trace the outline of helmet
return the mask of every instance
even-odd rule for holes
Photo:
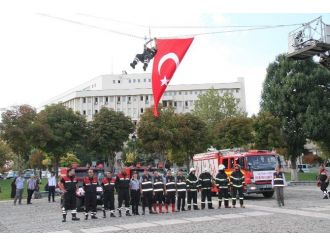
[[[196,171],[196,169],[194,168],[190,168],[190,173],[194,171]]]
[[[224,170],[225,168],[226,167],[222,164],[220,164],[219,169],[220,170]]]

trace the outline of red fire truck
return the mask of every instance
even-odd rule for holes
[[[193,165],[196,170],[196,175],[197,177],[202,173],[205,168],[209,169],[212,176],[215,178],[220,164],[225,165],[225,171],[229,177],[234,168],[235,164],[239,164],[243,173],[244,173],[246,186],[245,187],[245,193],[250,194],[254,193],[259,194],[263,194],[264,197],[268,198],[273,196],[274,192],[271,183],[276,164],[281,164],[279,155],[274,152],[263,150],[253,150],[245,151],[241,149],[228,149],[224,150],[218,150],[194,155],[193,160]],[[212,191],[217,193],[217,189],[215,186]]]

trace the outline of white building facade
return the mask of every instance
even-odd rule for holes
[[[134,123],[137,123],[144,112],[146,108],[150,108],[154,103],[152,93],[151,74],[147,73],[139,74],[128,74],[124,72],[121,74],[101,75],[62,94],[52,99],[44,105],[47,105],[60,103],[76,112],[78,112],[85,116],[88,121],[91,121],[95,115],[99,112],[102,107],[106,107],[118,112],[122,112],[127,116],[131,118]],[[243,78],[238,78],[236,82],[226,83],[212,83],[192,84],[168,85],[166,90],[160,102],[165,106],[173,106],[176,113],[187,113],[193,110],[195,101],[197,100],[199,95],[204,93],[211,88],[218,90],[220,96],[227,92],[232,94],[235,97],[239,107],[242,111],[246,112],[245,87]]]

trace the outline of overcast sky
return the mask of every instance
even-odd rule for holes
[[[274,25],[304,23],[322,15],[324,22],[330,24],[329,6],[328,1],[317,0],[308,5],[305,1],[291,0],[289,6],[285,0],[271,1],[230,1],[230,5],[217,1],[149,1],[145,0],[133,1],[61,1],[48,1],[44,0],[16,1],[0,2],[0,28],[1,32],[0,45],[0,108],[26,103],[38,108],[44,102],[73,87],[102,74],[119,73],[124,69],[129,73],[144,72],[141,68],[134,70],[130,68],[129,64],[136,53],[141,51],[145,36],[149,35],[149,25],[152,37],[176,37],[220,30],[205,28],[200,29],[176,28],[162,28],[158,26],[193,26]],[[171,84],[226,82],[236,81],[237,77],[245,77],[247,109],[249,115],[258,113],[262,85],[268,64],[273,61],[276,55],[287,52],[287,33],[296,27],[284,28],[197,36],[173,78]],[[43,14],[87,24],[91,26],[79,25],[48,17]],[[118,35],[110,30],[124,33]],[[146,72],[151,72],[151,65]],[[281,14],[269,13],[275,11]],[[224,30],[232,30],[235,28],[228,28]]]

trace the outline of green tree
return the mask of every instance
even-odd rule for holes
[[[263,87],[262,99],[261,104],[262,110],[268,111],[274,116],[279,118],[281,122],[281,127],[284,134],[284,141],[286,142],[287,150],[292,166],[292,180],[297,180],[296,162],[297,158],[303,153],[306,140],[309,136],[317,137],[321,137],[319,126],[325,126],[322,120],[320,124],[316,123],[316,119],[310,120],[315,116],[323,117],[329,119],[324,113],[317,114],[313,114],[320,102],[318,97],[321,97],[319,88],[329,87],[329,83],[330,79],[329,72],[318,65],[311,59],[302,61],[296,61],[289,59],[284,55],[279,55],[274,62],[268,66],[266,78]],[[312,122],[313,127],[305,121]],[[311,102],[314,102],[312,107],[310,107]],[[328,134],[323,135],[328,137]]]
[[[74,163],[76,163],[80,164],[81,161],[80,161],[74,153],[68,152],[64,157],[63,155],[60,159],[60,162],[61,166],[67,167]]]
[[[265,149],[270,150],[278,148],[282,148],[285,147],[284,139],[283,134],[281,130],[281,123],[279,118],[274,116],[268,112],[261,112],[256,116],[251,117],[253,121],[254,137],[254,148],[259,149]]]
[[[174,116],[175,114],[173,108],[160,108],[159,113],[159,117],[155,118],[153,114],[152,108],[148,108],[143,115],[142,115],[137,127],[137,134],[141,142],[142,148],[145,152],[151,154],[155,154],[159,157],[160,161],[166,163],[166,160],[165,160],[167,152],[171,149],[173,141],[176,138],[175,133],[172,129],[174,125]]]
[[[173,140],[172,149],[172,160],[175,161],[175,157],[181,162],[186,164],[186,165],[189,170],[189,162],[192,158],[194,154],[201,152],[207,149],[209,142],[207,132],[206,124],[200,118],[188,113],[185,114],[177,114],[174,119],[175,127],[171,129],[173,129],[175,138]],[[181,161],[183,156],[183,162]]]
[[[13,110],[8,110],[2,114],[2,123],[0,124],[0,128],[1,138],[6,141],[13,151],[18,157],[17,161],[18,160],[23,163],[19,167],[24,167],[29,157],[30,152],[32,148],[31,142],[34,134],[32,127],[34,121],[36,117],[36,110],[28,105],[15,106]]]
[[[46,157],[43,151],[39,149],[33,149],[30,154],[28,163],[30,168],[34,168],[42,169],[43,165],[42,162]]]
[[[222,96],[220,96],[217,90],[212,88],[208,90],[203,94],[199,95],[197,100],[194,105],[193,114],[203,120],[207,125],[212,127],[218,122],[223,119],[230,117],[241,115],[242,113],[237,104],[235,97],[231,93],[226,93]]]
[[[67,152],[73,152],[77,145],[82,143],[86,137],[86,120],[83,116],[78,113],[75,113],[70,109],[65,108],[62,104],[48,106],[37,115],[35,126],[43,126],[39,134],[40,138],[40,142],[36,144],[40,149],[49,154],[53,157],[54,161],[54,169],[57,174],[58,168],[61,156],[65,156]]]
[[[14,159],[14,155],[15,156],[10,147],[6,142],[0,139],[0,168],[1,170],[6,163],[6,162]]]
[[[217,123],[213,131],[215,140],[215,144],[217,148],[222,149],[229,148],[242,147],[246,147],[253,143],[253,134],[252,119],[244,116],[233,117],[227,118]]]
[[[98,153],[105,156],[110,164],[113,164],[114,157],[116,152],[122,151],[124,142],[128,140],[130,134],[134,132],[134,125],[129,117],[124,116],[123,112],[116,112],[110,109],[106,108],[102,108],[95,116],[91,124],[91,133],[90,138],[91,148],[95,150]]]

